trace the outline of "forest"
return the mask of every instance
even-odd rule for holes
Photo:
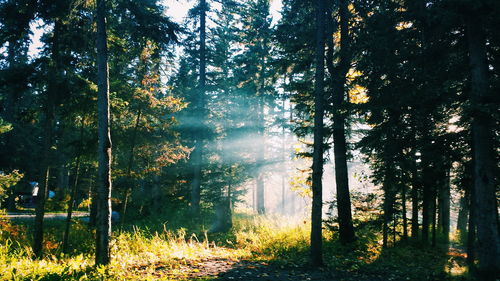
[[[500,280],[500,187],[500,0],[9,0],[0,0],[0,280],[319,280],[450,280]]]

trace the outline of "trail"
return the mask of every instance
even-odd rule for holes
[[[35,214],[23,213],[9,213],[4,217],[11,219],[33,219],[35,218]],[[66,219],[67,215],[67,213],[47,213],[44,215],[44,219]],[[74,212],[72,215],[73,218],[80,217],[87,217],[89,214],[86,212]]]
[[[217,258],[205,259],[197,261],[189,261],[181,262],[179,267],[173,270],[169,268],[158,265],[154,275],[157,277],[163,277],[167,276],[175,280],[212,280],[231,281],[229,280],[263,281],[267,280],[272,281],[293,281],[302,280],[307,281],[318,280],[337,280],[331,272],[321,269],[309,269],[296,266],[283,266],[273,265],[266,262],[261,262],[246,260],[237,260]]]

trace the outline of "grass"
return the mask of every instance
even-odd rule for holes
[[[0,280],[187,280],[197,269],[196,264],[208,260],[227,260],[237,262],[241,260],[250,260],[269,263],[283,267],[299,267],[307,265],[309,254],[309,235],[310,225],[307,221],[239,214],[235,216],[233,229],[227,234],[207,234],[201,225],[187,224],[188,228],[179,227],[181,220],[145,225],[130,224],[119,230],[114,231],[112,242],[112,263],[106,267],[94,268],[93,263],[93,231],[75,219],[71,236],[70,254],[61,253],[62,221],[51,220],[46,223],[46,240],[44,246],[46,255],[43,259],[35,260],[31,258],[30,237],[30,225],[16,225],[6,220],[1,220],[0,229]],[[380,234],[374,229],[368,227],[358,230],[358,241],[348,246],[339,243],[335,232],[324,230],[324,253],[327,270],[338,272],[338,276],[347,280],[465,280],[466,276],[461,273],[453,275],[449,269],[453,266],[461,266],[461,260],[457,261],[457,256],[449,253],[443,248],[432,248],[414,244],[400,242],[394,247],[383,249],[380,245]],[[210,280],[213,278],[198,276],[196,280]]]

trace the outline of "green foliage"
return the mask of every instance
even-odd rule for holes
[[[0,171],[0,200],[1,200],[5,197],[7,192],[9,188],[13,186],[22,179],[24,175],[19,172],[18,170],[15,170],[10,173],[6,174],[2,171]]]
[[[64,256],[60,251],[61,228],[62,222],[51,220],[47,221],[47,239],[45,243],[46,255],[42,260],[31,260],[30,238],[25,234],[29,232],[30,223],[25,226],[16,224],[6,220],[0,220],[2,242],[0,246],[0,267],[3,271],[1,280],[152,280],[179,280],[198,270],[195,264],[208,260],[226,260],[236,262],[243,260],[252,260],[274,264],[283,268],[301,267],[307,264],[309,251],[309,236],[310,222],[297,219],[277,217],[263,217],[239,213],[235,215],[234,226],[229,233],[207,234],[200,225],[185,224],[185,215],[179,214],[177,218],[163,219],[159,216],[157,221],[140,226],[130,224],[122,230],[114,232],[112,244],[113,254],[112,263],[106,267],[93,268],[93,232],[77,220],[70,236],[70,252]],[[358,238],[354,243],[346,245],[339,242],[335,232],[324,230],[324,245],[326,269],[334,271],[345,280],[459,280],[465,279],[463,258],[456,252],[448,252],[443,248],[433,248],[401,242],[391,248],[383,249],[380,243],[381,235],[378,227],[368,224],[358,230]],[[190,228],[179,227],[184,224]]]

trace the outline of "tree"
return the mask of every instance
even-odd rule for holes
[[[498,211],[496,199],[497,186],[494,174],[495,165],[493,139],[493,119],[488,110],[491,98],[488,74],[488,62],[484,29],[480,12],[473,10],[466,18],[466,22],[471,78],[471,100],[473,113],[472,118],[472,140],[474,184],[475,201],[473,206],[477,209],[475,220],[477,227],[479,270],[484,280],[493,280],[500,272],[500,240],[498,222]]]
[[[334,153],[337,204],[338,214],[340,239],[345,243],[355,241],[355,235],[352,220],[352,216],[349,189],[347,161],[347,152],[346,135],[345,131],[347,111],[346,104],[349,98],[346,90],[347,84],[347,74],[351,67],[352,52],[350,44],[349,26],[350,12],[348,6],[348,1],[344,0],[339,0],[340,50],[338,56],[339,63],[334,67],[333,57],[334,47],[333,42],[334,38],[333,28],[330,27],[328,46],[328,68],[331,76],[332,97],[334,105],[333,120],[333,131]],[[328,20],[333,21],[332,14]],[[330,22],[330,25],[334,24]]]
[[[316,267],[322,265],[323,261],[322,254],[322,186],[323,164],[323,139],[324,97],[324,81],[325,37],[325,27],[326,1],[322,0],[316,0],[316,38],[315,61],[316,65],[315,84],[314,109],[314,146],[313,155],[312,178],[312,185],[313,197],[311,219],[311,247],[310,252],[312,265]]]
[[[240,18],[241,27],[237,29],[241,35],[237,40],[241,45],[241,52],[235,56],[234,60],[237,67],[235,74],[237,89],[243,93],[249,107],[247,120],[249,132],[257,141],[252,143],[249,147],[254,154],[255,208],[259,214],[266,214],[266,192],[265,185],[266,171],[270,164],[271,160],[268,138],[269,134],[270,121],[272,113],[266,113],[266,109],[273,110],[275,106],[276,92],[274,86],[276,79],[276,74],[272,66],[272,33],[269,1],[259,0],[253,0],[237,6],[236,10]]]
[[[110,248],[111,224],[111,190],[112,186],[111,177],[111,163],[112,151],[109,121],[110,117],[109,106],[109,81],[108,58],[106,24],[106,0],[97,0],[96,7],[97,37],[96,35],[97,56],[98,100],[98,164],[97,204],[96,239],[96,265],[107,265],[110,261]]]
[[[59,104],[61,93],[63,77],[61,44],[62,40],[64,25],[63,20],[65,12],[69,10],[66,5],[60,11],[62,13],[54,18],[54,28],[50,48],[51,59],[52,63],[49,63],[48,69],[53,77],[48,81],[45,96],[43,110],[44,117],[43,120],[43,127],[44,131],[42,151],[42,161],[39,179],[40,185],[38,199],[36,204],[35,213],[33,248],[34,255],[38,258],[42,258],[43,244],[43,237],[44,233],[43,224],[45,209],[45,203],[47,194],[49,187],[50,172],[54,164],[54,152],[52,148],[54,141],[54,133],[56,117],[56,109]]]
[[[205,107],[206,83],[206,15],[207,5],[206,0],[200,0],[198,8],[199,10],[200,23],[199,34],[199,66],[198,89],[198,94],[196,104],[198,131],[197,136],[191,158],[193,167],[193,176],[191,180],[191,211],[193,218],[199,218],[200,214],[200,193],[202,177],[203,149],[204,142],[203,123]]]

